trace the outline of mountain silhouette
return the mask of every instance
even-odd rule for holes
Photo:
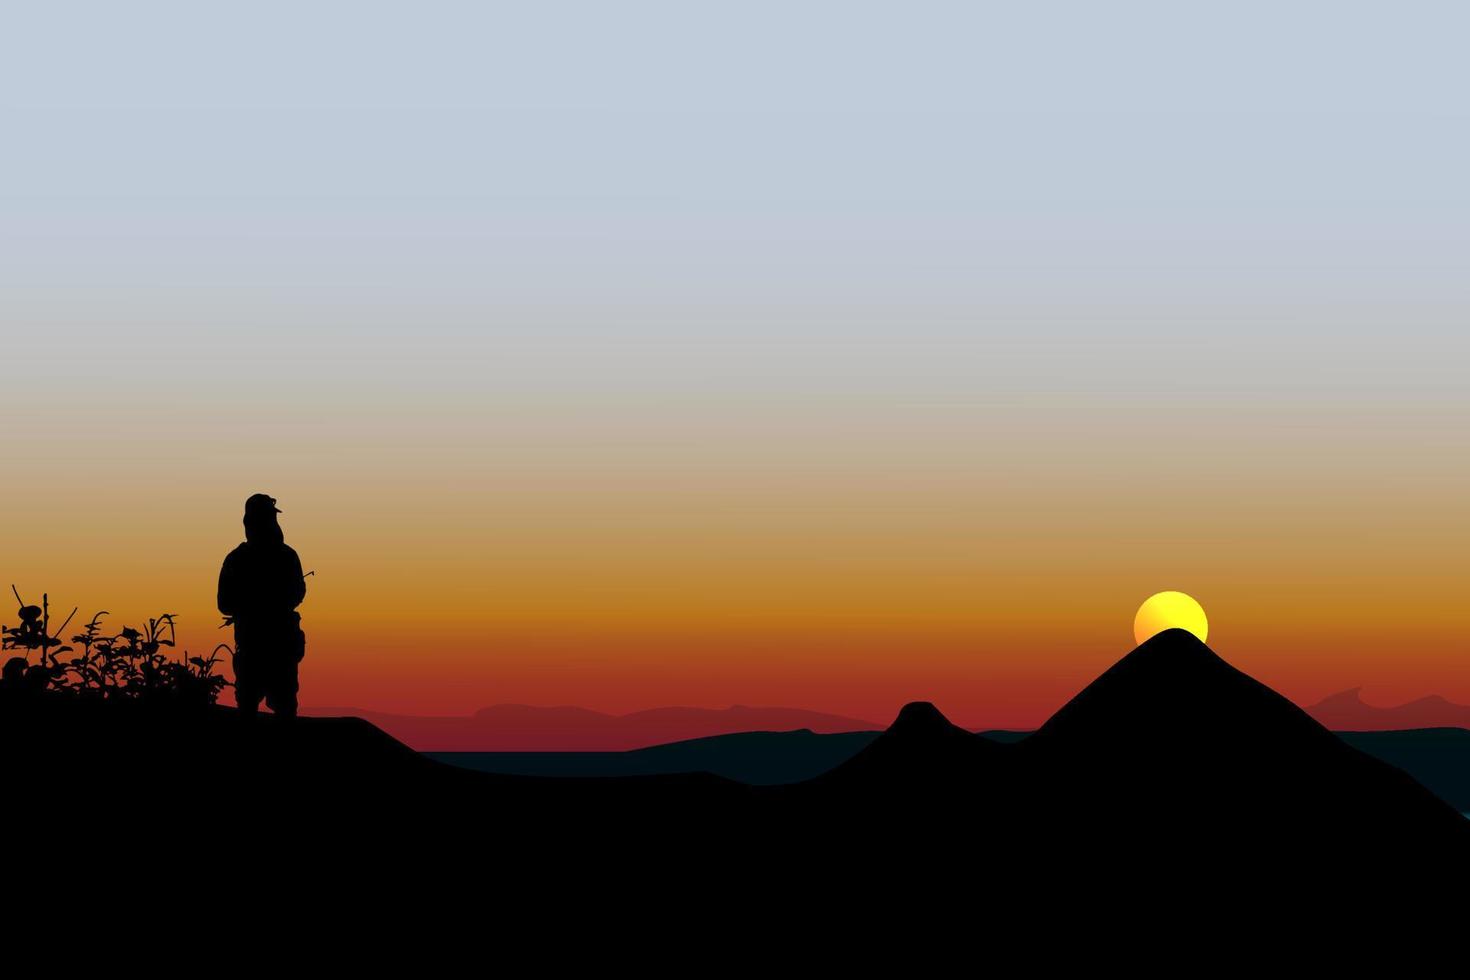
[[[572,706],[546,707],[504,704],[481,709],[470,716],[424,717],[325,707],[303,710],[313,716],[360,716],[417,750],[428,752],[600,752],[626,751],[716,735],[805,730],[824,734],[879,730],[882,726],[868,721],[803,709],[735,705],[727,708],[663,707],[617,716]]]
[[[1398,706],[1380,707],[1367,704],[1361,698],[1361,688],[1354,688],[1328,697],[1304,710],[1327,727],[1335,731],[1380,731],[1439,728],[1470,728],[1470,706],[1455,704],[1438,695],[1431,695]]]
[[[1167,730],[1175,736],[1213,743],[1210,734],[1230,725],[1247,723],[1251,734],[1264,738],[1312,737],[1322,728],[1290,701],[1227,663],[1189,631],[1174,629],[1157,634],[1110,667],[1064,705],[1027,740],[1032,745],[1080,740],[1098,751],[1111,751],[1125,746],[1138,752],[1159,743],[1158,732]]]
[[[940,883],[957,879],[1015,892],[1023,884],[1051,903],[1093,880],[1150,880],[1167,889],[1238,888],[1368,865],[1401,887],[1429,869],[1447,880],[1470,868],[1470,822],[1401,771],[1354,749],[1279,695],[1228,665],[1188,633],[1163,632],[1114,664],[1031,736],[1008,744],[957,728],[931,702],[908,704],[887,729],[830,773],[793,785],[748,786],[707,773],[584,778],[491,774],[437,763],[360,719],[260,717],[246,724],[229,708],[162,714],[133,703],[71,701],[0,710],[0,775],[11,798],[24,801],[26,828],[45,828],[47,841],[87,841],[97,827],[168,828],[177,841],[223,841],[230,873],[326,878],[345,875],[411,883],[430,869],[459,878],[476,875],[509,891],[596,872],[611,880],[686,881],[694,873],[741,897],[771,881],[871,879],[915,896],[948,894]],[[37,847],[13,855],[55,862],[57,847]],[[94,860],[92,847],[68,850],[79,863]]]
[[[1470,829],[1462,817],[1403,772],[1346,744],[1289,700],[1225,662],[1189,632],[1170,629],[1155,636],[1115,664],[1060,709],[1037,732],[1015,746],[1027,778],[1043,798],[1047,787],[1065,786],[1073,804],[1095,810],[1094,827],[1157,840],[1189,838],[1209,827],[1231,851],[1265,849],[1326,854],[1335,847],[1358,849],[1368,840],[1390,852],[1421,849],[1410,837],[1417,832],[1454,841]]]
[[[1221,874],[1248,867],[1265,874],[1280,861],[1335,866],[1347,855],[1385,859],[1470,858],[1470,822],[1403,772],[1348,745],[1285,698],[1236,669],[1186,631],[1170,630],[1157,635],[1114,664],[1030,736],[1008,745],[952,726],[929,704],[909,705],[885,733],[846,764],[803,785],[772,788],[788,796],[793,809],[821,812],[828,821],[843,812],[862,809],[930,854],[933,841],[964,832],[1002,841],[1019,850],[996,854],[995,862],[1035,851],[1068,868],[1084,863],[1163,869],[1184,853],[1195,870]]]
[[[890,727],[850,759],[806,785],[813,793],[871,797],[880,800],[891,800],[896,795],[918,795],[929,801],[939,798],[969,795],[976,788],[976,780],[990,774],[1008,758],[1003,746],[952,724],[931,702],[915,702],[904,706]]]

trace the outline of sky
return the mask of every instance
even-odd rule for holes
[[[1300,702],[1355,686],[1381,704],[1434,693],[1469,702],[1464,556],[1470,543],[1470,393],[1465,382],[1470,251],[1470,71],[1460,51],[1470,16],[1455,3],[865,3],[434,2],[56,3],[7,12],[0,35],[0,309],[4,479],[0,570],[26,597],[121,624],[172,611],[191,653],[228,641],[212,603],[220,559],[238,542],[244,497],[268,491],[309,570],[302,703],[449,715],[504,701],[628,711],[661,705],[787,704],[882,720],[919,698],[976,727],[1035,725],[1132,646],[1133,611],[1150,593],[1176,588],[1200,599],[1217,652]]]

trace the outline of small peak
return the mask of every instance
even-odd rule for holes
[[[894,732],[917,733],[947,730],[953,726],[932,702],[919,701],[906,704],[901,710],[889,730]]]

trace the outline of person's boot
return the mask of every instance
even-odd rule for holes
[[[293,696],[271,696],[267,695],[266,703],[275,716],[288,721],[294,719],[297,714],[297,699]]]

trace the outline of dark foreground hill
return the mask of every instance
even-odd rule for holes
[[[1077,696],[1032,737],[1007,745],[954,727],[931,704],[910,704],[887,731],[823,777],[790,786],[752,787],[709,775],[549,778],[480,773],[436,763],[358,719],[240,720],[230,709],[171,715],[124,704],[62,702],[0,706],[0,771],[20,827],[66,846],[29,852],[31,859],[78,860],[103,827],[103,852],[136,847],[204,861],[253,877],[276,874],[291,880],[363,880],[365,888],[407,880],[486,881],[508,894],[567,881],[633,881],[671,893],[715,889],[726,898],[831,886],[838,880],[911,888],[936,896],[956,883],[1013,895],[1026,888],[1059,894],[1104,876],[1195,890],[1258,888],[1305,874],[1368,868],[1402,887],[1420,874],[1452,881],[1470,858],[1470,823],[1403,773],[1348,746],[1278,695],[1230,667],[1188,634],[1170,631],[1132,652]]]

